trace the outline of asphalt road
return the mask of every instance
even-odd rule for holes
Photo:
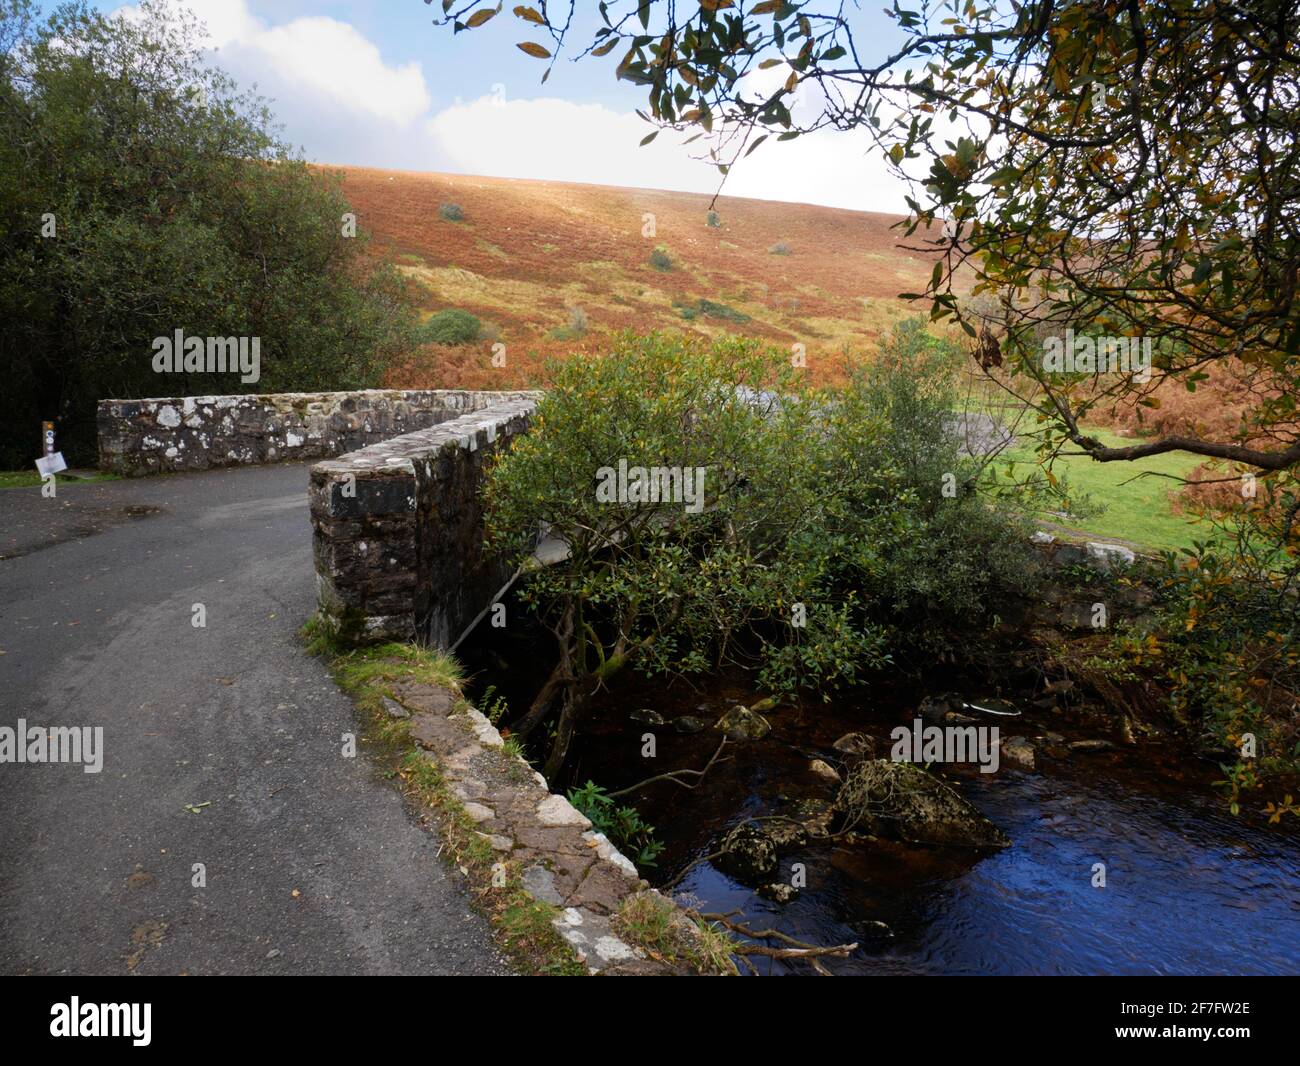
[[[0,725],[102,726],[104,767],[96,774],[68,764],[0,764],[0,969],[7,973],[146,974],[495,974],[508,972],[482,919],[471,911],[458,873],[437,857],[438,838],[418,824],[361,749],[355,758],[343,757],[343,734],[356,730],[352,706],[295,638],[314,601],[305,465],[291,464],[95,484],[60,482],[56,500],[41,499],[39,489],[0,489]],[[196,602],[206,608],[206,629],[191,625]],[[195,864],[202,864],[207,886],[196,887]]]

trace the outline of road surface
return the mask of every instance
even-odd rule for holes
[[[297,642],[296,632],[313,608],[313,573],[304,463],[100,483],[59,482],[57,499],[43,499],[38,488],[0,489],[0,725],[103,727],[103,766],[98,774],[70,764],[0,764],[0,969],[7,973],[148,974],[494,974],[508,972],[483,919],[471,911],[458,873],[437,857],[437,837],[414,822],[395,789],[381,779],[362,748],[355,758],[343,757],[343,734],[356,730],[351,704]],[[196,603],[206,610],[206,628],[192,626]]]

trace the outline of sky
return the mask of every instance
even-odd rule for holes
[[[506,11],[481,28],[457,35],[432,23],[436,10],[420,0],[173,0],[191,9],[208,26],[214,62],[241,83],[270,99],[285,138],[313,162],[706,192],[717,190],[717,169],[699,158],[702,142],[683,148],[684,135],[666,131],[645,148],[638,143],[652,129],[634,113],[646,103],[643,90],[614,78],[615,55],[574,63],[562,58],[543,86],[544,64],[514,47],[527,37],[527,26]],[[781,143],[771,139],[733,170],[724,190],[728,194],[863,210],[905,212],[904,189],[872,150],[864,134],[824,132]],[[882,48],[898,41],[898,31],[874,4],[853,15],[857,39]],[[595,0],[578,0],[587,26],[595,26]],[[99,2],[107,13],[123,9],[119,2]],[[578,32],[572,40],[587,43],[591,34]]]

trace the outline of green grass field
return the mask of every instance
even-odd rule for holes
[[[1211,539],[1212,529],[1206,524],[1173,513],[1171,496],[1179,487],[1179,483],[1161,475],[1188,477],[1202,459],[1182,453],[1170,453],[1130,462],[1099,463],[1085,456],[1063,455],[1051,467],[1057,479],[1067,482],[1072,491],[1090,497],[1090,502],[1106,508],[1103,513],[1089,518],[1067,519],[1041,514],[1045,522],[1063,529],[1125,541],[1156,550],[1190,547],[1195,540]],[[1022,479],[1037,465],[1032,445],[1019,443],[1001,455],[996,468],[1000,478],[1011,461],[1015,478]],[[1089,430],[1106,444],[1129,445],[1134,441],[1105,430]]]

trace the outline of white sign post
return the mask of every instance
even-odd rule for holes
[[[43,450],[43,458],[36,460],[37,471],[43,480],[69,468],[61,453],[55,450],[55,439],[54,422],[45,420],[42,424]]]
[[[36,464],[38,472],[43,479],[68,469],[66,462],[60,452],[56,452],[51,455],[37,460]]]

